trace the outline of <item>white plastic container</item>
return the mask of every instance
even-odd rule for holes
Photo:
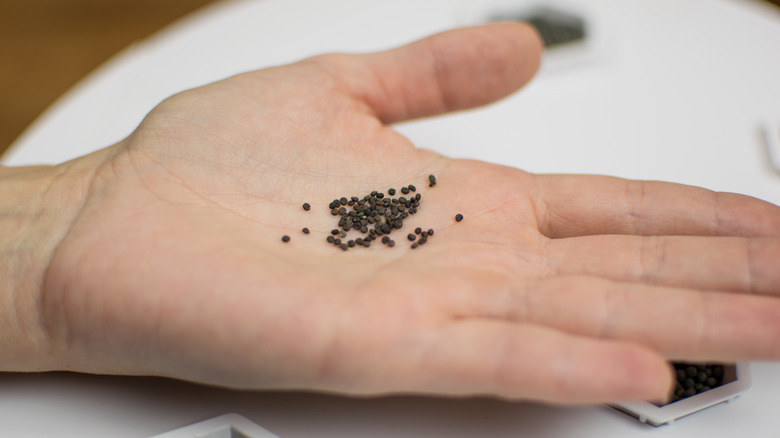
[[[723,380],[723,384],[707,391],[675,402],[660,406],[649,402],[631,402],[614,404],[613,407],[643,422],[653,426],[659,426],[672,423],[678,419],[721,403],[733,401],[742,393],[750,387],[751,381],[748,363],[739,363],[725,366]]]
[[[255,423],[238,414],[233,413],[223,415],[157,435],[150,438],[280,438],[273,434]]]

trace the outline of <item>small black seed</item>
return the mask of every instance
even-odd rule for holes
[[[688,366],[685,371],[688,377],[693,377],[697,376],[698,372],[697,368],[694,366]]]
[[[430,175],[428,176],[429,182],[429,187],[432,187],[436,185],[436,178],[434,175]]]
[[[416,242],[411,245],[411,249],[416,249],[419,245],[420,244]]]
[[[386,244],[390,247],[394,247],[395,245],[395,241],[391,240],[388,240],[390,241]]]
[[[383,244],[387,244],[390,240],[391,239],[387,236],[384,236],[381,241]]]
[[[355,247],[356,243],[356,241],[354,240],[349,240],[348,243],[348,245],[350,248]]]
[[[408,188],[411,192],[415,192],[416,191],[416,187],[415,186],[410,184],[408,187]]]
[[[417,193],[414,198],[418,203],[421,199],[421,194],[419,193]]]
[[[348,201],[346,197],[343,197],[339,199],[340,206],[341,205],[347,205]]]
[[[433,229],[429,229],[427,232],[427,233],[429,236],[433,236],[434,235],[434,231]]]
[[[331,214],[335,216],[339,215],[339,213],[337,209],[335,208],[331,210]]]
[[[388,190],[388,194],[392,196],[394,196],[396,194],[396,190],[393,188],[391,188]]]
[[[415,234],[419,234],[418,235],[422,233],[422,229],[419,227],[418,226],[415,230]]]
[[[290,241],[290,236],[286,235],[285,235],[282,237],[282,241],[286,243]]]
[[[309,203],[305,203],[303,204],[303,208],[305,211],[309,211],[311,208],[310,204]]]
[[[327,242],[332,244],[335,243],[335,239],[332,235],[327,237]]]
[[[351,198],[351,202],[352,201],[356,203],[359,203],[360,200],[361,199],[356,196],[352,196]]]
[[[343,243],[339,245],[342,250],[346,251],[348,249],[348,245],[344,243]]]
[[[339,236],[342,238],[345,238],[347,234],[346,232],[342,230],[342,231],[339,232]]]
[[[455,218],[456,221],[459,222],[463,220],[463,215],[459,213],[459,214],[456,215]]]
[[[336,245],[340,245],[342,243],[340,238],[335,238],[333,242]]]
[[[308,235],[309,233],[310,235],[310,230],[308,228],[304,227],[302,230],[303,233]]]
[[[345,215],[347,212],[345,207],[342,207],[338,209],[338,214],[343,215]]]
[[[421,237],[419,241],[419,244],[422,245],[426,243],[427,243],[427,237]]]
[[[401,190],[402,194],[409,194],[410,190],[408,187],[403,187]]]
[[[339,234],[339,230],[337,229],[333,229],[332,231],[331,229],[331,234],[334,236]]]
[[[413,234],[408,234],[408,236],[407,237],[409,241],[414,241],[416,238],[417,237]]]

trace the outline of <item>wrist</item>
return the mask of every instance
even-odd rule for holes
[[[47,270],[57,247],[67,233],[71,224],[79,212],[96,170],[105,161],[108,149],[97,153],[55,166],[15,167],[0,167],[0,262],[0,371],[40,371],[60,368],[58,361],[64,346],[54,344],[42,311]]]

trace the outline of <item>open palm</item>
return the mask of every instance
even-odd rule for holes
[[[56,334],[64,368],[86,372],[160,375],[240,388],[312,389],[358,394],[417,392],[440,394],[484,394],[565,402],[581,402],[664,397],[671,383],[666,359],[727,360],[780,357],[780,301],[770,295],[780,293],[780,208],[756,200],[681,186],[585,176],[541,176],[475,161],[455,160],[418,148],[387,125],[398,121],[483,105],[512,92],[530,79],[539,64],[540,43],[528,26],[505,23],[441,34],[396,50],[366,55],[325,55],[288,66],[248,73],[171,97],[156,108],[131,137],[107,150],[90,183],[83,207],[58,247],[47,274],[42,310],[50,332]],[[333,199],[399,190],[411,183],[421,196],[419,209],[391,234],[395,247],[376,241],[344,251],[325,241],[338,222],[328,205]],[[417,227],[436,231],[425,244],[414,250],[406,236]],[[354,229],[344,241],[363,236]],[[431,173],[439,183],[428,187]]]

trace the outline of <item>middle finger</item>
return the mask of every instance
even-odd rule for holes
[[[653,285],[768,295],[780,295],[780,238],[742,238],[736,237],[600,235],[550,240],[547,244],[544,271],[546,275],[589,275],[617,281],[634,282]]]
[[[760,359],[773,360],[780,359],[780,300],[771,297],[743,295],[721,292],[709,292],[617,282],[590,277],[570,276],[531,281],[505,292],[500,300],[482,301],[483,305],[477,316],[496,318],[547,326],[570,333],[598,338],[638,342],[656,349],[670,359],[698,361],[733,361]]]

